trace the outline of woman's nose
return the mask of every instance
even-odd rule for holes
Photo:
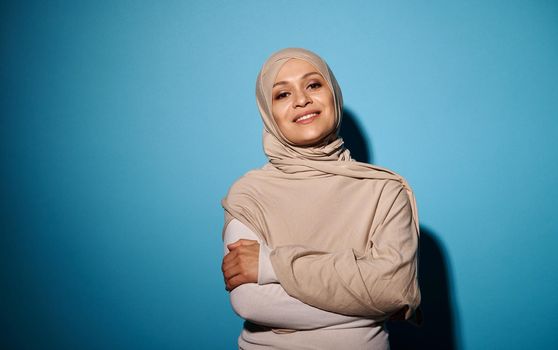
[[[308,103],[312,103],[312,101],[308,95],[305,91],[300,91],[296,93],[295,98],[295,107],[305,107]]]

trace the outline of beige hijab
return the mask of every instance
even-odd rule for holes
[[[234,218],[246,224],[273,250],[270,257],[272,265],[283,288],[291,295],[308,304],[341,314],[365,316],[382,320],[403,308],[405,320],[411,318],[421,301],[417,278],[417,255],[419,228],[415,199],[411,189],[405,180],[394,172],[352,159],[342,140],[338,135],[342,117],[342,97],[340,88],[331,70],[321,58],[312,52],[301,48],[287,48],[274,53],[264,64],[257,78],[256,87],[257,104],[264,124],[263,147],[269,161],[263,168],[250,171],[235,182],[222,202],[225,213],[225,226]],[[272,115],[272,86],[282,65],[292,58],[302,59],[312,64],[325,79],[334,96],[336,127],[318,146],[300,147],[293,144],[282,135]],[[396,210],[407,214],[393,214]]]

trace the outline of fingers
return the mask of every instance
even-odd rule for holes
[[[238,249],[228,254],[223,258],[222,267],[222,271],[225,278],[229,278],[241,272],[236,272],[241,270],[248,271],[254,263],[254,257],[246,255],[247,251],[244,249]]]
[[[247,279],[244,275],[240,274],[239,274],[226,281],[226,290],[231,291],[235,288],[243,284],[248,283]]]
[[[232,250],[223,258],[222,267],[222,272],[226,267],[238,264],[240,261],[251,260],[257,260],[259,256],[259,244],[257,241],[253,241],[257,243],[255,243],[245,245],[239,245],[236,249]],[[255,247],[254,244],[258,244]]]
[[[222,272],[225,279],[231,277],[231,269],[235,268],[236,266],[240,265],[238,261],[233,261],[225,264],[224,262],[222,265]]]
[[[239,251],[237,250],[236,250],[229,252],[223,259],[223,265],[228,264],[229,264],[238,257],[239,253]]]
[[[245,245],[245,246],[252,245],[258,243],[258,241],[256,240],[240,239],[235,242],[228,245],[227,244],[227,249],[232,250],[240,246]]]
[[[224,272],[224,278],[226,285],[231,280],[234,278],[239,278],[245,282],[247,282],[249,278],[248,273],[247,271],[243,269],[241,265],[235,265],[229,269]]]
[[[234,262],[231,264],[222,267],[223,273],[223,277],[224,275],[225,280],[229,279],[234,276],[243,272],[243,267],[241,263],[237,263],[235,264]]]

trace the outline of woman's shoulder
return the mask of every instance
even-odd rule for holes
[[[355,161],[359,166],[369,174],[362,177],[364,177],[379,180],[379,183],[388,190],[394,190],[404,188],[410,188],[410,187],[407,181],[403,176],[389,168],[373,164]]]
[[[375,184],[376,191],[379,195],[379,201],[384,202],[392,203],[395,201],[409,201],[413,195],[413,192],[411,187],[407,181],[403,176],[389,168],[367,163],[359,163],[373,174],[370,176]],[[374,175],[375,172],[378,175]]]
[[[412,189],[405,178],[399,174],[387,168],[370,165],[373,168],[386,173],[390,174],[390,176],[380,180],[378,184],[380,188],[378,200],[378,205],[387,212],[394,211],[398,213],[408,213],[413,217],[414,221],[418,223],[418,220],[416,209],[415,197]],[[403,210],[403,208],[407,208],[409,210]]]

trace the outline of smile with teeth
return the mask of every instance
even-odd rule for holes
[[[300,117],[295,120],[295,122],[298,122],[310,119],[311,118],[318,116],[319,113],[313,112],[315,113],[310,113]]]

